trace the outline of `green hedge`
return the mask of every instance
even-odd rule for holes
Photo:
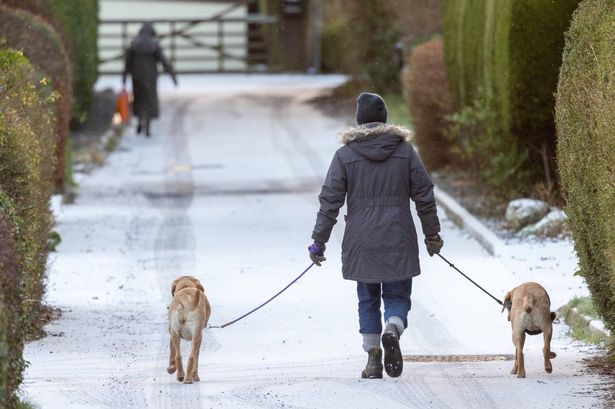
[[[19,324],[21,317],[21,302],[19,294],[20,273],[19,262],[19,255],[14,237],[14,227],[4,209],[0,209],[0,333],[0,408],[13,408],[17,403],[15,392],[21,383],[23,370],[26,366],[22,357],[23,341],[21,329]],[[4,201],[0,197],[0,203]]]
[[[584,0],[575,14],[567,37],[559,80],[555,113],[558,136],[558,159],[563,191],[567,203],[566,210],[574,236],[576,252],[579,258],[580,271],[589,285],[594,303],[611,333],[615,333],[615,73],[615,48],[612,43],[615,36],[615,3],[611,0]]]
[[[388,4],[393,14],[393,23],[400,35],[401,39],[407,48],[408,54],[412,46],[419,44],[428,40],[435,35],[441,35],[443,23],[443,0],[388,0],[383,3]]]
[[[48,250],[47,241],[52,222],[48,204],[53,188],[53,171],[55,164],[55,154],[54,115],[51,107],[54,94],[50,87],[44,85],[45,81],[30,65],[20,51],[2,50],[0,54],[0,92],[3,102],[0,107],[0,206],[7,214],[11,215],[16,234],[15,238],[20,256],[21,270],[20,289],[23,300],[29,300],[23,307],[21,325],[25,335],[30,336],[39,331],[40,302],[44,288],[43,281]]]
[[[553,117],[554,97],[564,41],[564,33],[568,27],[571,15],[580,0],[447,0],[445,10],[445,49],[448,73],[458,108],[458,115],[453,119],[460,125],[453,129],[470,157],[481,164],[477,170],[493,186],[505,185],[515,193],[528,193],[534,186],[541,184],[551,191],[557,186],[554,157],[556,140]]]
[[[51,79],[52,86],[59,93],[59,98],[55,101],[56,113],[56,127],[57,141],[55,182],[58,189],[62,190],[64,183],[65,165],[65,148],[69,133],[69,125],[72,100],[72,78],[70,61],[61,39],[52,26],[47,23],[41,18],[34,15],[29,12],[0,6],[0,39],[10,48],[21,50],[32,64],[47,77]]]
[[[412,52],[407,68],[404,72],[403,82],[405,95],[408,102],[415,133],[415,140],[423,162],[428,169],[436,169],[444,167],[453,162],[452,144],[446,131],[448,121],[446,117],[452,113],[452,99],[446,75],[444,59],[443,42],[441,38],[437,38],[416,46]]]
[[[53,4],[53,11],[62,24],[68,38],[72,45],[74,60],[74,77],[73,88],[74,92],[73,119],[79,122],[83,122],[87,115],[93,96],[94,85],[98,76],[98,14],[99,8],[97,0],[51,0]]]
[[[74,94],[72,110],[72,119],[76,122],[84,122],[93,96],[93,88],[97,79],[98,59],[97,33],[98,29],[98,0],[2,0],[3,3],[12,7],[24,9],[41,16],[47,20],[62,33],[71,57],[73,70],[73,81],[72,86]]]
[[[395,44],[399,37],[393,23],[395,17],[392,9],[387,3],[379,0],[366,0],[359,2],[352,0],[329,0],[323,4],[324,10],[324,18],[322,44],[323,66],[326,71],[344,72],[352,76],[352,80],[365,85],[370,89],[378,92],[399,91],[399,67],[396,62]]]

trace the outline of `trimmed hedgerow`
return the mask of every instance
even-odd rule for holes
[[[459,139],[467,146],[474,161],[481,164],[477,172],[493,187],[506,186],[511,193],[528,194],[536,185],[543,185],[552,193],[557,187],[555,164],[555,133],[553,115],[555,89],[564,41],[564,33],[568,27],[571,15],[580,0],[563,0],[555,2],[548,0],[448,0],[445,10],[445,49],[448,74],[458,107],[458,115],[452,118],[459,126],[452,129],[460,132]]]
[[[563,193],[566,200],[566,211],[573,232],[576,252],[579,258],[580,272],[585,278],[591,291],[594,303],[611,333],[615,333],[615,79],[613,68],[615,60],[615,49],[612,42],[615,37],[615,3],[610,0],[584,0],[576,12],[567,35],[557,92],[555,113],[558,137],[558,160]]]
[[[19,255],[14,237],[15,229],[2,205],[7,203],[7,199],[2,197],[0,192],[0,322],[0,407],[11,408],[17,404],[17,398],[15,393],[21,383],[23,370],[26,366],[22,357],[23,341],[20,325],[21,300],[19,294],[20,275]]]
[[[43,281],[48,250],[47,241],[52,222],[48,205],[53,189],[53,171],[55,164],[55,153],[56,139],[54,133],[55,126],[52,105],[55,94],[45,82],[43,77],[33,69],[21,52],[9,50],[0,50],[0,188],[0,207],[11,216],[15,229],[15,239],[20,257],[21,274],[20,281],[20,294],[25,302],[22,309],[20,324],[25,336],[32,336],[41,330],[38,326],[42,297],[44,288]]]
[[[453,162],[452,143],[446,131],[448,126],[447,116],[452,113],[452,101],[446,74],[444,59],[443,42],[441,38],[437,38],[416,46],[412,52],[407,69],[404,72],[403,84],[415,133],[415,140],[422,160],[428,169],[436,169],[444,167]]]
[[[399,36],[394,27],[394,14],[390,6],[385,2],[377,0],[366,0],[359,2],[352,0],[331,0],[324,3],[324,20],[322,38],[323,67],[325,71],[340,71],[351,75],[353,81],[364,85],[369,89],[380,92],[393,91],[399,91],[399,67],[397,61],[395,46]]]
[[[484,69],[483,59],[484,53],[484,40],[486,4],[489,0],[447,0],[445,4],[444,23],[445,55],[450,83],[455,96],[460,106],[471,104],[473,100],[477,98]]]
[[[54,89],[58,92],[59,96],[55,102],[56,112],[56,129],[57,137],[55,183],[57,188],[62,190],[64,185],[66,141],[69,135],[69,125],[72,100],[72,80],[70,60],[61,39],[52,26],[47,23],[41,18],[25,11],[0,6],[0,37],[6,46],[15,49],[21,50],[31,63],[46,76],[50,78]]]
[[[16,391],[20,384],[25,363],[22,357],[23,340],[39,332],[40,301],[43,291],[43,277],[46,265],[47,251],[47,239],[51,225],[51,217],[48,207],[49,198],[53,188],[54,151],[56,142],[52,108],[54,92],[28,62],[21,52],[9,50],[0,50],[0,307],[0,387],[0,406],[10,409],[18,406]]]
[[[60,20],[72,46],[74,63],[73,90],[74,94],[73,111],[73,120],[80,122],[85,121],[93,97],[94,85],[98,77],[98,14],[99,8],[97,0],[54,0],[52,9],[56,17]]]
[[[98,46],[97,42],[98,24],[98,13],[99,7],[98,0],[2,0],[3,3],[12,7],[26,10],[39,15],[50,22],[62,35],[71,58],[73,70],[73,81],[72,86],[74,95],[72,107],[72,120],[78,123],[85,121],[93,96],[93,88],[98,76]]]
[[[443,0],[387,0],[384,4],[388,4],[393,13],[393,23],[400,35],[401,40],[405,43],[405,46],[411,46],[428,40],[433,36],[442,34]]]

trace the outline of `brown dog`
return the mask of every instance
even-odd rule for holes
[[[555,358],[556,354],[550,351],[550,346],[552,335],[552,323],[555,318],[556,314],[550,311],[550,299],[545,289],[537,283],[527,282],[515,288],[505,295],[503,307],[508,309],[508,320],[511,321],[513,343],[516,349],[515,362],[511,373],[516,374],[518,378],[525,378],[525,373],[523,349],[525,340],[525,334],[532,335],[543,333],[544,341],[543,353],[545,372],[552,373],[552,367],[550,359]]]
[[[211,307],[204,293],[204,289],[199,280],[190,276],[182,276],[173,281],[171,290],[173,298],[168,308],[169,329],[170,337],[170,352],[168,373],[172,374],[177,370],[177,380],[189,384],[200,380],[198,373],[199,354],[203,329],[207,325],[211,312]],[[184,374],[180,349],[180,339],[192,341],[192,349],[188,360],[186,373]]]

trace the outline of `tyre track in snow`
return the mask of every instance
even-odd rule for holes
[[[161,294],[170,301],[171,297],[170,288],[171,282],[180,275],[194,275],[196,262],[195,255],[196,250],[194,224],[187,212],[194,201],[195,185],[192,172],[192,162],[189,151],[190,132],[195,130],[187,129],[187,118],[190,114],[190,107],[199,100],[195,98],[184,98],[177,100],[170,100],[167,105],[173,109],[172,117],[164,131],[165,137],[163,150],[165,154],[163,185],[145,194],[151,204],[161,212],[162,220],[154,239],[154,269]],[[183,400],[177,401],[177,388],[185,386],[175,380],[175,375],[166,374],[166,365],[168,361],[169,343],[165,310],[161,311],[164,318],[160,327],[160,337],[157,356],[159,361],[151,376],[162,381],[147,386],[147,400],[151,407],[193,408],[200,400],[200,391],[198,387],[182,389]],[[205,354],[219,348],[214,335],[206,331],[200,353]],[[182,349],[184,362],[187,358],[186,348]],[[190,343],[183,342],[184,348]]]

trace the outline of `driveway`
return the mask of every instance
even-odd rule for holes
[[[188,273],[200,278],[212,305],[211,325],[219,325],[233,319],[269,298],[308,266],[307,248],[318,208],[317,194],[337,144],[335,136],[347,123],[324,115],[305,101],[337,82],[340,78],[291,76],[210,77],[182,79],[179,90],[161,84],[162,118],[154,124],[152,139],[134,135],[131,127],[105,166],[80,177],[77,201],[57,208],[57,229],[64,239],[50,262],[47,303],[62,309],[62,317],[46,326],[50,336],[26,346],[25,357],[31,363],[25,375],[24,396],[41,408],[372,408],[585,408],[600,404],[595,390],[601,379],[584,372],[582,360],[597,352],[570,340],[565,324],[555,324],[553,374],[546,374],[542,367],[542,337],[531,337],[526,343],[526,380],[509,375],[514,351],[508,322],[498,305],[439,260],[422,253],[423,273],[414,282],[410,327],[400,341],[407,359],[403,375],[398,379],[360,380],[366,358],[358,331],[355,284],[341,279],[341,223],[335,227],[323,267],[314,269],[267,307],[228,328],[206,330],[203,342],[199,383],[183,386],[166,373],[169,348],[166,317],[172,279]],[[498,297],[522,281],[535,280],[545,284],[556,307],[586,290],[579,277],[571,277],[577,262],[568,242],[539,243],[511,246],[509,256],[493,257],[441,213],[445,244],[443,254]]]

